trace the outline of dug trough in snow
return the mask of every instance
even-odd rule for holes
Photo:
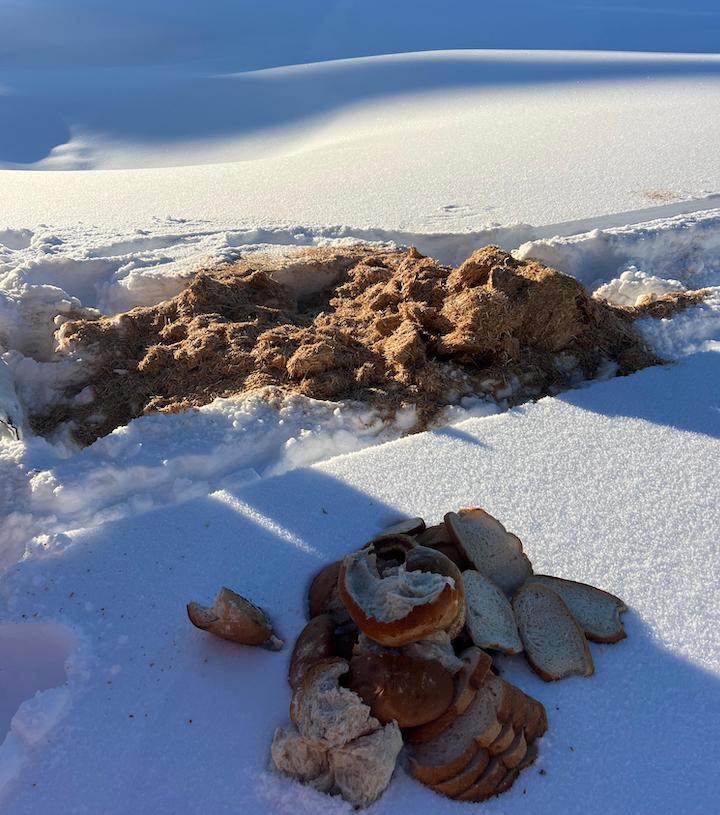
[[[81,360],[84,373],[66,394],[66,401],[31,419],[35,432],[46,433],[69,421],[76,439],[86,445],[147,411],[175,411],[204,405],[216,398],[264,392],[269,396],[296,392],[317,399],[352,400],[373,405],[389,416],[403,405],[415,406],[419,431],[444,407],[466,394],[509,398],[511,404],[559,392],[581,379],[593,378],[610,361],[621,376],[660,362],[635,332],[631,323],[638,313],[592,298],[577,280],[534,261],[520,261],[493,245],[477,251],[461,265],[453,269],[417,252],[354,246],[340,248],[304,250],[290,255],[255,255],[232,264],[199,271],[186,289],[168,301],[115,316],[64,322],[57,333],[59,355]],[[94,399],[74,399],[88,386]],[[688,294],[674,295],[675,307],[681,307]]]

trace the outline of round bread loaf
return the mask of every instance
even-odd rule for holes
[[[418,659],[398,653],[366,653],[354,656],[350,662],[350,669],[347,686],[358,694],[370,708],[374,717],[385,724],[395,719],[401,728],[418,726],[433,720],[442,715],[452,702],[454,694],[454,676],[438,662]]]
[[[447,630],[456,622],[464,600],[461,572],[449,559],[437,551],[418,546],[406,550],[404,562],[397,566],[387,567],[372,545],[345,558],[340,569],[338,584],[340,596],[351,618],[366,635],[382,645],[397,647],[417,641],[437,631]]]

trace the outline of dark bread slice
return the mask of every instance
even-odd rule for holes
[[[523,730],[518,730],[512,743],[499,757],[505,766],[510,769],[518,767],[524,758],[527,752],[527,745]]]
[[[545,681],[555,681],[571,675],[591,676],[594,671],[594,665],[584,633],[565,603],[557,593],[541,583],[528,582],[514,594],[512,605],[527,659],[534,671]]]
[[[467,789],[478,780],[487,767],[491,759],[487,750],[480,749],[471,760],[466,768],[448,780],[432,786],[435,791],[452,798],[456,797]]]
[[[507,769],[503,763],[496,757],[494,757],[478,780],[465,791],[456,796],[456,800],[478,802],[482,801],[495,794],[497,787],[503,780],[507,773]]]

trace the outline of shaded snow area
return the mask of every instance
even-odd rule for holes
[[[550,722],[537,762],[507,794],[482,804],[484,812],[511,815],[711,815],[720,795],[720,546],[720,173],[720,11],[712,0],[449,2],[328,2],[324,0],[153,0],[0,0],[0,809],[9,815],[241,813],[283,815],[351,813],[348,805],[268,772],[272,731],[288,719],[290,646],[303,626],[309,578],[401,517],[420,515],[433,524],[461,506],[482,506],[521,538],[536,571],[596,584],[627,601],[627,639],[611,647],[592,645],[597,674],[546,685],[517,657],[496,660],[505,677],[545,704]],[[626,307],[684,290],[708,289],[704,299],[666,319],[639,319],[634,325],[665,364],[617,379],[612,369],[566,393],[508,410],[511,386],[494,401],[470,396],[450,406],[427,432],[407,436],[417,417],[407,408],[389,419],[373,409],[297,396],[216,400],[194,411],[141,416],[81,450],[63,425],[46,438],[33,435],[26,417],[57,404],[91,358],[58,357],[55,332],[65,321],[156,304],[181,292],[196,271],[253,255],[356,243],[409,247],[455,266],[487,243],[574,275],[595,296]],[[265,608],[287,647],[278,653],[228,643],[191,627],[184,604],[210,602],[223,584]],[[463,809],[412,780],[402,763],[372,813],[434,815]],[[75,404],[92,406],[94,391],[79,385]],[[299,290],[318,281],[284,280]]]

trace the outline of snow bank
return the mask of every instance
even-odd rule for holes
[[[610,648],[592,645],[597,675],[547,685],[534,676],[521,658],[501,660],[505,677],[545,703],[551,724],[536,769],[519,788],[483,806],[490,812],[574,813],[579,799],[588,815],[627,812],[712,812],[715,792],[708,773],[720,760],[716,735],[720,724],[720,612],[707,579],[720,568],[716,543],[720,494],[715,471],[707,464],[720,456],[716,388],[720,354],[699,354],[670,367],[650,369],[506,413],[405,439],[168,507],[71,534],[72,545],[55,557],[26,559],[3,577],[6,621],[34,613],[47,620],[62,618],[86,636],[92,650],[87,680],[70,688],[72,707],[9,788],[5,811],[12,815],[90,810],[112,815],[134,811],[241,810],[248,814],[348,810],[265,772],[273,728],[287,720],[289,648],[278,653],[232,645],[194,630],[185,617],[187,599],[209,599],[225,583],[264,606],[289,643],[304,624],[306,585],[319,567],[359,545],[398,517],[419,514],[432,523],[457,506],[483,505],[520,536],[536,570],[599,584],[628,601],[627,640]],[[458,806],[416,783],[400,768],[376,813],[418,812],[455,813]]]

